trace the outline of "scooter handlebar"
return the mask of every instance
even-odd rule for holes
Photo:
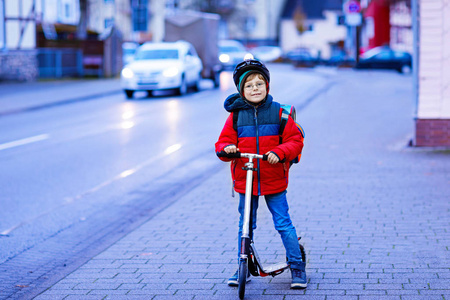
[[[221,151],[216,153],[218,157],[233,158],[250,157],[248,156],[252,155],[256,158],[259,158],[265,161],[267,161],[268,157],[269,156],[265,154],[263,155],[250,154],[238,152],[234,153],[226,153],[225,151]]]
[[[219,151],[221,152],[217,152],[217,156],[219,157],[232,158],[241,158],[241,153],[239,152],[231,153],[227,153],[224,151]]]

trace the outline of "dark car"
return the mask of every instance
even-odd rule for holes
[[[317,59],[312,56],[309,50],[310,49],[302,48],[297,48],[286,53],[284,57],[285,59],[293,64],[298,67],[314,67],[317,63]]]
[[[347,54],[343,52],[339,52],[334,54],[329,58],[330,59],[324,61],[325,65],[341,67],[354,67],[356,63],[355,64],[355,59],[347,55]]]
[[[356,68],[363,69],[392,69],[397,71],[401,73],[410,73],[412,68],[412,56],[408,52],[402,51],[393,50],[388,47],[377,47],[368,51],[362,55],[359,62],[357,63]]]

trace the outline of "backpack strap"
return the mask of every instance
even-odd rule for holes
[[[237,127],[239,112],[239,110],[235,110],[234,112],[233,110],[233,128],[237,133]]]
[[[283,133],[289,117],[293,108],[293,106],[291,105],[282,104],[280,105],[281,109],[281,115],[280,119],[281,119],[280,123],[279,132],[279,142],[281,145],[282,141],[282,135]],[[294,115],[295,113],[295,108],[294,110]]]

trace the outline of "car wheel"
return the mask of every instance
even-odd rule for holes
[[[403,65],[401,68],[400,72],[404,74],[408,74],[411,73],[411,67],[408,65]]]
[[[220,72],[214,72],[214,76],[213,80],[214,84],[214,88],[218,88],[220,85]]]
[[[201,90],[201,82],[202,78],[201,74],[199,74],[197,80],[195,81],[194,86],[193,85],[195,91],[197,91],[197,92]]]
[[[181,83],[180,86],[177,91],[179,95],[183,96],[184,95],[187,93],[187,85],[184,75],[183,75],[181,79]]]
[[[133,97],[134,91],[132,90],[124,90],[127,99],[131,99]]]

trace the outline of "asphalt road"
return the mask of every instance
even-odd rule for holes
[[[76,231],[77,226],[92,228],[89,232],[93,234],[96,228],[110,228],[120,220],[126,219],[131,224],[139,218],[129,218],[145,210],[149,211],[169,203],[176,193],[193,186],[197,179],[207,176],[220,164],[214,157],[213,145],[227,115],[222,104],[226,96],[235,91],[230,73],[222,73],[221,90],[215,90],[206,86],[201,93],[191,93],[183,97],[175,97],[169,93],[146,99],[145,93],[139,94],[131,101],[126,101],[124,95],[116,94],[85,101],[4,116],[0,120],[0,184],[2,208],[0,212],[0,263],[5,261],[65,230],[74,231],[71,239],[74,243],[86,240],[85,233]],[[331,83],[326,74],[296,71],[291,66],[273,66],[271,92],[280,102],[291,103],[301,107]],[[20,90],[10,91],[16,99],[20,99]],[[71,94],[70,88],[65,89],[66,96]],[[162,192],[173,191],[162,197]],[[148,214],[142,213],[143,218],[148,218]],[[30,97],[29,91],[23,96]]]

